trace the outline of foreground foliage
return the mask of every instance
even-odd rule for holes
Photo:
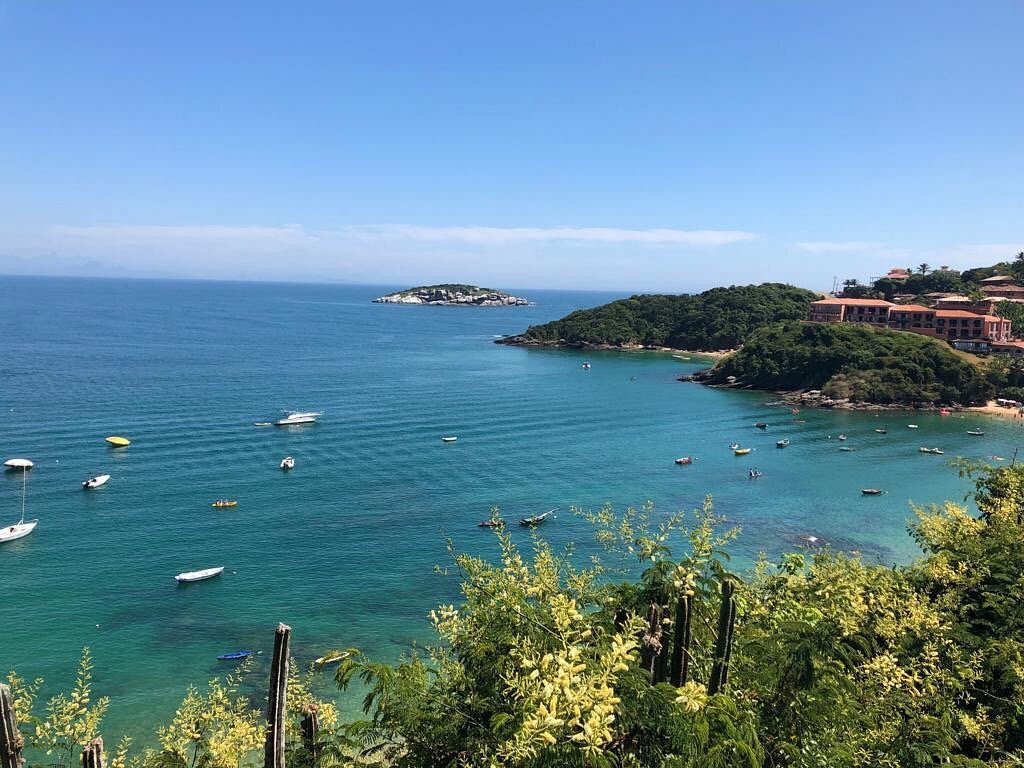
[[[692,515],[659,516],[651,506],[616,514],[610,507],[587,515],[609,554],[584,569],[537,537],[527,553],[498,531],[496,561],[452,553],[464,584],[461,604],[441,606],[431,616],[440,642],[392,666],[355,654],[341,663],[335,676],[340,687],[361,686],[366,719],[339,724],[332,707],[311,695],[309,677],[290,680],[290,764],[309,768],[343,766],[596,766],[860,768],[946,765],[1009,768],[1024,762],[1024,467],[962,466],[977,478],[976,514],[956,503],[916,510],[910,530],[925,554],[908,567],[886,567],[828,550],[787,554],[774,563],[764,559],[743,576],[730,572],[726,549],[738,531],[723,530],[709,503]],[[212,683],[205,694],[191,688],[173,722],[159,731],[161,749],[115,756],[116,765],[230,768],[259,764],[260,718],[230,679]],[[34,747],[54,754],[71,752],[96,734],[103,706],[91,698],[87,655],[73,694],[52,699],[38,719],[30,713],[38,687],[12,677],[18,710]],[[312,705],[320,707],[323,736],[313,750],[299,743],[298,717]],[[693,609],[685,656],[667,661],[666,649],[680,649],[679,605]]]
[[[741,384],[775,390],[822,389],[828,396],[880,404],[984,404],[994,391],[977,367],[958,357],[944,344],[924,336],[873,328],[860,324],[836,324],[788,322],[768,326],[755,333],[738,352],[724,359],[704,376],[710,382],[725,382],[731,375]]]
[[[540,343],[570,346],[657,346],[699,351],[729,349],[741,345],[751,332],[764,325],[781,320],[806,318],[811,302],[819,298],[814,292],[779,283],[715,288],[696,295],[638,295],[593,308],[576,311],[559,320],[530,327],[520,336],[504,339],[499,343]]]

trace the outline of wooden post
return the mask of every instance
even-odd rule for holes
[[[82,768],[104,768],[103,741],[101,737],[96,737],[83,749],[81,758]]]
[[[724,579],[721,585],[721,593],[722,597],[714,655],[714,662],[708,686],[708,693],[714,695],[722,692],[728,681],[728,672],[735,621],[736,605],[734,594],[735,590],[735,583],[730,579]]]
[[[674,624],[674,640],[671,667],[671,684],[677,688],[687,683],[690,659],[689,650],[692,636],[691,627],[693,599],[691,595],[683,595],[677,603]]]
[[[12,694],[8,685],[0,683],[0,768],[21,768],[23,761],[22,751],[24,746],[24,740],[17,728],[17,723],[14,711]]]
[[[320,751],[319,742],[319,725],[317,704],[311,703],[305,707],[305,715],[301,722],[301,727],[304,745],[310,755],[314,765],[318,764]]]
[[[265,759],[264,768],[285,768],[285,727],[287,686],[288,682],[290,627],[281,623],[276,630],[268,696],[268,726],[265,750]]]

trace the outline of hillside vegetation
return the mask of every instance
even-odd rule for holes
[[[586,515],[608,553],[580,571],[568,556],[539,538],[522,548],[499,529],[488,556],[453,555],[462,581],[462,599],[430,612],[437,641],[389,665],[350,649],[335,671],[336,685],[363,693],[363,717],[315,697],[312,676],[289,674],[285,716],[286,764],[291,768],[783,768],[1020,768],[1024,763],[1024,616],[1019,599],[1024,550],[1024,466],[991,468],[963,464],[960,469],[977,477],[976,511],[955,502],[915,511],[909,531],[924,552],[910,565],[875,564],[826,547],[790,553],[738,575],[725,554],[738,531],[723,529],[709,502],[694,514],[658,514],[650,507],[617,513],[609,507]],[[108,756],[110,768],[258,768],[266,732],[259,681],[245,664],[225,681],[188,689],[180,709],[157,732],[156,744],[143,750],[125,742]],[[100,730],[108,699],[93,696],[89,654],[85,652],[74,689],[42,702],[39,684],[8,676],[30,768],[70,767]],[[621,580],[614,575],[630,565],[640,578]],[[146,699],[143,689],[126,693],[134,706]]]
[[[781,320],[803,319],[807,316],[809,304],[819,296],[811,291],[780,283],[716,288],[694,295],[637,295],[590,309],[578,310],[559,320],[529,327],[522,335],[501,339],[499,343],[578,347],[599,346],[642,346],[697,350],[731,349],[742,344],[752,332],[763,325]]]
[[[737,383],[758,388],[778,390],[821,389],[829,397],[881,404],[974,404],[984,402],[992,396],[992,388],[978,368],[957,356],[943,343],[920,335],[871,328],[864,325],[785,322],[765,327],[754,333],[737,353],[723,360],[701,378],[706,381],[719,384],[734,376]]]

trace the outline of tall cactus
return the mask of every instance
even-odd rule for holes
[[[721,584],[721,603],[714,654],[714,660],[711,674],[708,685],[708,693],[712,695],[722,693],[728,681],[728,670],[731,653],[736,612],[735,589],[735,584],[731,579],[725,578]]]
[[[96,737],[83,749],[81,757],[82,768],[104,768],[103,741],[101,737]]]
[[[657,666],[659,655],[662,649],[662,628],[661,624],[662,608],[657,602],[651,602],[648,607],[647,626],[642,634],[641,653],[641,666],[651,674],[652,685],[657,683]]]
[[[289,626],[280,623],[276,629],[268,696],[268,725],[265,749],[265,759],[264,768],[285,768],[285,736],[286,702],[289,666],[289,647],[291,630]]]
[[[304,745],[309,754],[312,759],[314,765],[318,764],[320,751],[319,740],[319,728],[318,709],[316,703],[309,703],[304,710],[305,715],[301,722],[301,727]]]
[[[677,603],[674,624],[674,636],[671,666],[671,684],[676,687],[680,687],[687,682],[690,660],[690,647],[692,635],[691,624],[693,595],[682,595]]]
[[[0,684],[0,768],[21,768],[23,761],[22,751],[24,746],[24,740],[18,729],[13,706],[13,699],[10,688],[5,684]]]

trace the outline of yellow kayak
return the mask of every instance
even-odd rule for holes
[[[734,454],[738,456],[743,455],[749,454],[752,450],[751,448],[738,448],[734,450]]]
[[[106,438],[106,442],[113,446],[118,447],[125,447],[131,444],[130,440],[124,437],[118,436],[110,436]]]
[[[212,507],[220,508],[225,507],[232,507],[237,506],[238,502],[234,500],[221,499],[216,501],[211,504]]]

